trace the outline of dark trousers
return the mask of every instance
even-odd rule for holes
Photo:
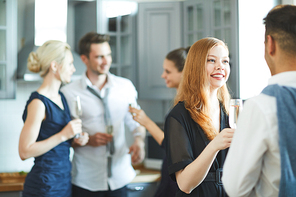
[[[93,192],[82,188],[75,185],[72,185],[72,197],[127,197],[127,187],[125,186],[119,189],[111,191],[110,188],[108,190],[104,191],[99,191]]]

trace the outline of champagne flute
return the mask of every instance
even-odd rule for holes
[[[82,110],[80,98],[79,96],[76,96],[74,101],[75,105],[74,110],[75,115],[74,113],[74,118],[81,118],[82,114]],[[76,133],[75,138],[79,138],[81,134],[79,134],[81,133],[77,134]]]
[[[231,99],[230,102],[229,120],[229,124],[231,128],[236,129],[237,125],[237,122],[239,114],[242,110],[243,108],[242,99]]]
[[[131,102],[130,104],[129,102],[129,106],[133,108],[140,109],[141,109],[139,105],[135,102]],[[136,113],[131,113],[132,116],[136,116]]]

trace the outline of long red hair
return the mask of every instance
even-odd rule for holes
[[[180,101],[184,101],[185,107],[190,113],[193,120],[200,125],[206,135],[208,139],[212,140],[219,132],[215,128],[209,114],[210,110],[209,98],[210,92],[209,82],[207,77],[206,64],[209,51],[214,47],[218,45],[223,45],[228,51],[228,48],[223,41],[212,37],[204,38],[199,40],[192,45],[188,53],[183,71],[183,74],[181,82],[179,86],[177,94],[175,98],[175,105]],[[220,102],[228,114],[230,95],[225,83],[217,92],[217,96]]]

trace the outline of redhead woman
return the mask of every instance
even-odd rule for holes
[[[168,162],[168,171],[172,179],[177,182],[179,189],[176,196],[222,197],[227,196],[224,190],[221,180],[223,166],[227,152],[232,140],[234,130],[229,128],[228,121],[228,109],[230,96],[226,85],[230,72],[228,49],[224,42],[215,38],[205,38],[198,41],[192,45],[186,59],[182,78],[175,101],[175,105],[168,115],[165,122],[165,143]]]
[[[19,154],[22,160],[33,157],[35,158],[34,165],[28,174],[25,181],[23,193],[23,197],[31,196],[46,197],[56,196],[65,197],[71,197],[71,164],[69,157],[70,147],[74,136],[82,131],[81,126],[81,120],[77,119],[71,120],[68,105],[63,94],[59,91],[61,84],[70,82],[71,76],[75,70],[73,63],[73,58],[69,44],[59,41],[48,41],[38,48],[36,52],[30,52],[28,59],[28,67],[30,71],[38,73],[43,77],[43,82],[39,88],[32,93],[25,107],[23,115],[24,125],[21,132],[19,142]],[[88,135],[84,134],[81,138],[75,139],[73,143],[84,145],[88,142]]]

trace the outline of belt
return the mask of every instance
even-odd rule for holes
[[[214,172],[209,172],[204,180],[205,181],[211,181],[215,182],[220,185],[222,185],[222,179],[221,181],[223,170],[224,169],[220,168],[218,169]]]

